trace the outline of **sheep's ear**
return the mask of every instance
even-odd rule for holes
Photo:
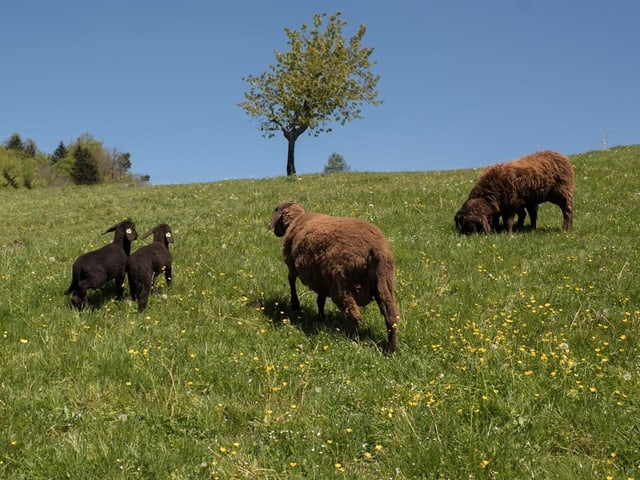
[[[115,225],[106,230],[102,233],[103,235],[107,233],[112,232],[116,230],[117,225]]]
[[[481,217],[483,229],[486,234],[487,234],[491,233],[491,229],[488,221],[486,216],[482,215],[484,216]]]
[[[125,235],[129,241],[132,241],[137,239],[138,237],[137,232],[134,227],[130,227],[125,229]]]
[[[269,226],[269,230],[274,230],[276,226],[276,224],[281,220],[283,213],[282,209],[278,207],[276,207],[270,223]]]
[[[151,235],[154,231],[156,229],[152,229],[143,234],[143,237],[142,235],[141,240],[145,239]]]
[[[462,225],[462,215],[460,211],[458,211],[455,216],[454,219],[456,227],[456,228],[461,229]]]

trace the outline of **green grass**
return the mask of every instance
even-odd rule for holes
[[[454,230],[453,217],[479,175],[477,170],[395,174],[351,173],[157,187],[98,186],[26,191],[0,191],[3,225],[0,244],[0,477],[11,479],[217,478],[222,479],[346,478],[351,479],[640,479],[640,251],[640,146],[573,155],[576,177],[574,229],[563,235],[560,209],[548,204],[541,205],[536,232],[460,237]],[[401,314],[398,352],[390,359],[383,354],[386,338],[384,323],[374,303],[364,309],[363,329],[355,342],[344,334],[341,314],[330,304],[326,324],[315,322],[315,295],[300,286],[303,318],[292,318],[280,240],[266,229],[274,207],[281,199],[297,199],[309,210],[368,219],[383,228],[397,260],[397,298]],[[94,295],[95,309],[79,313],[71,310],[62,292],[68,286],[73,259],[111,240],[100,232],[129,216],[142,232],[160,222],[170,223],[175,235],[173,288],[167,289],[161,279],[143,315],[131,301],[113,302],[108,293]]]

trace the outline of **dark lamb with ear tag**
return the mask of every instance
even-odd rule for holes
[[[134,223],[128,219],[106,230],[103,234],[115,232],[113,242],[99,249],[83,254],[76,259],[72,268],[72,280],[70,286],[64,291],[65,295],[71,294],[71,302],[77,309],[82,309],[88,306],[88,289],[99,289],[110,280],[115,279],[116,285],[116,293],[118,300],[123,298],[126,262],[131,248],[131,242],[138,238]]]
[[[170,227],[166,224],[160,224],[144,234],[143,239],[153,234],[153,242],[137,250],[127,259],[126,266],[130,292],[132,299],[138,303],[138,311],[142,311],[146,308],[151,290],[158,275],[164,273],[167,286],[171,286],[172,278],[172,255],[168,246],[175,241]]]
[[[325,298],[329,297],[344,314],[348,322],[348,332],[355,335],[360,324],[361,314],[358,307],[366,305],[375,299],[385,320],[388,338],[385,352],[392,354],[397,348],[399,314],[394,297],[394,259],[386,239],[379,228],[363,220],[352,218],[337,217],[316,213],[308,213],[297,202],[282,202],[276,207],[270,225],[276,236],[284,237],[283,248],[284,258],[289,270],[288,277],[291,295],[291,306],[294,311],[301,310],[296,288],[296,278],[300,280],[317,294],[317,305],[320,318],[324,319]]]

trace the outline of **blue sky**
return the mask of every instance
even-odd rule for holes
[[[247,88],[241,77],[265,71],[274,61],[273,51],[286,49],[284,26],[297,29],[316,13],[341,11],[350,36],[362,22],[368,27],[363,44],[375,48],[373,71],[381,76],[379,88],[384,105],[364,108],[364,120],[353,121],[317,138],[304,134],[296,143],[297,174],[320,172],[331,154],[338,152],[355,171],[416,171],[479,167],[514,158],[545,148],[572,154],[614,145],[640,143],[640,28],[640,3],[636,0],[494,0],[410,1],[406,0],[294,1],[134,1],[112,0],[108,2],[24,0],[3,5],[0,33],[0,141],[4,142],[14,131],[35,141],[40,150],[51,153],[61,141],[68,143],[87,132],[110,148],[131,153],[132,171],[150,175],[153,184],[208,182],[226,179],[282,176],[286,170],[286,143],[283,137],[263,138],[258,123],[237,106]]]

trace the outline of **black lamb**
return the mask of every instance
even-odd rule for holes
[[[71,302],[77,309],[83,309],[89,305],[87,293],[89,289],[99,289],[110,280],[115,279],[116,285],[116,297],[121,300],[123,296],[126,263],[131,247],[131,242],[138,238],[134,223],[129,218],[106,230],[103,234],[110,232],[115,232],[113,242],[99,249],[83,254],[76,259],[72,268],[72,280],[70,286],[64,291],[65,295],[71,294]]]
[[[126,263],[126,268],[131,296],[133,300],[138,302],[138,310],[142,311],[146,308],[149,296],[157,275],[164,272],[167,286],[171,286],[172,276],[172,255],[169,249],[169,244],[174,242],[171,228],[166,224],[159,224],[141,238],[146,238],[153,233],[153,242],[135,251],[128,259]]]

